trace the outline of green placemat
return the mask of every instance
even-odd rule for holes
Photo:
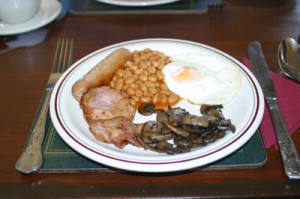
[[[187,0],[166,4],[154,6],[120,6],[112,5],[93,0],[73,0],[73,2],[70,11],[73,14],[79,15],[94,14],[146,14],[144,13],[151,14],[159,13],[170,14],[186,14],[190,13],[199,14],[207,12],[207,5],[206,0]]]
[[[42,167],[39,172],[69,172],[92,171],[103,172],[116,171],[117,169],[112,168],[93,161],[84,157],[76,152],[72,149],[63,141],[54,128],[50,120],[50,117],[48,117],[46,128],[46,132],[45,139],[43,145],[43,149],[44,161]],[[210,165],[198,169],[209,169],[214,170],[229,169],[256,168],[263,166],[267,160],[266,152],[259,132],[257,131],[251,139],[241,148],[234,153],[229,156]]]

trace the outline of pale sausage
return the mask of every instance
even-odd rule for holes
[[[124,65],[126,61],[130,60],[132,56],[131,52],[128,49],[122,48],[115,50],[102,60],[93,68],[86,74],[73,85],[72,90],[72,94],[77,101],[81,101],[80,100],[83,94],[91,88],[98,87],[104,85],[108,85],[112,78],[114,73],[118,68],[123,66]]]

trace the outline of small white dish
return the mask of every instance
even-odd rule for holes
[[[95,0],[97,1],[109,4],[121,6],[153,6],[165,4],[170,3],[172,3],[180,0]]]
[[[28,32],[34,30],[35,30],[48,24],[54,20],[60,13],[62,8],[61,7],[61,3],[56,0],[42,0],[40,9],[34,17],[27,21],[22,23],[16,24],[8,24],[2,21],[0,21],[0,36],[11,35],[19,34]]]
[[[54,88],[50,103],[50,113],[52,121],[58,133],[65,142],[75,150],[84,156],[102,164],[126,170],[144,172],[163,172],[178,171],[203,166],[223,158],[237,150],[247,142],[254,134],[258,128],[263,116],[264,106],[264,100],[261,88],[252,73],[242,64],[232,57],[221,51],[206,45],[190,41],[170,39],[144,39],[142,40],[135,40],[116,44],[98,50],[84,57],[71,66],[61,77]],[[108,144],[97,141],[89,130],[88,124],[86,122],[79,104],[72,95],[71,91],[73,84],[96,65],[101,60],[110,53],[115,50],[123,47],[131,51],[140,50],[147,48],[160,51],[169,56],[188,53],[198,53],[211,55],[238,68],[241,71],[242,81],[241,89],[234,99],[228,104],[224,105],[223,112],[225,118],[230,119],[237,129],[235,133],[228,132],[225,137],[214,142],[204,147],[200,147],[190,152],[181,154],[171,155],[157,153],[128,145],[123,149],[118,148],[112,144]],[[198,106],[180,102],[177,106],[185,109],[193,114],[200,114]],[[134,119],[134,123],[141,123],[153,119],[154,115],[145,117],[137,113]]]

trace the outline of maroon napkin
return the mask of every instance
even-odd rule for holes
[[[300,84],[279,75],[271,71],[270,71],[274,84],[276,90],[279,107],[281,111],[284,120],[290,133],[293,134],[300,126]],[[266,104],[263,117],[262,122],[259,128],[260,128],[261,133],[264,144],[267,149],[274,145],[278,150],[278,145],[273,124],[267,104]],[[243,64],[251,70],[249,59],[243,58]]]

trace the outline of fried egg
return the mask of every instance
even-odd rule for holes
[[[203,104],[212,105],[228,104],[238,92],[241,86],[241,77],[240,70],[229,62],[225,60],[221,60],[220,58],[210,55],[198,54],[191,53],[189,54],[184,54],[177,56],[171,58],[172,62],[166,65],[162,71],[165,77],[164,81],[170,90],[178,95],[183,99],[187,100],[191,103],[199,105]]]

